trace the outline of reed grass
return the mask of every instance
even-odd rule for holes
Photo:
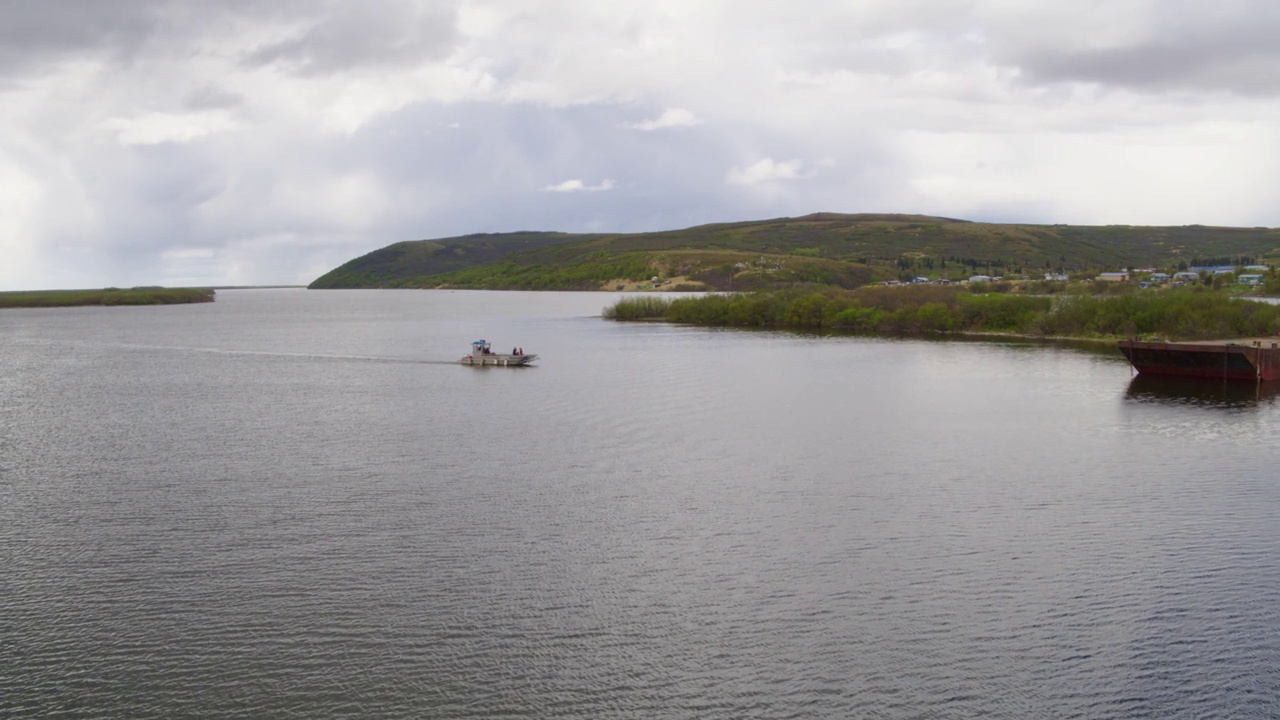
[[[825,329],[884,334],[925,333],[1004,333],[1037,337],[1132,338],[1195,340],[1274,335],[1280,332],[1280,306],[1231,298],[1225,294],[1203,291],[1168,291],[1110,296],[1076,295],[1037,296],[990,293],[980,294],[956,287],[924,286],[920,287],[867,287],[849,292],[832,290],[815,293],[788,291],[709,295],[693,298],[626,298],[605,311],[605,316],[617,320],[661,319],[671,322],[707,326]]]
[[[603,316],[608,319],[627,321],[640,320],[665,319],[671,300],[663,297],[647,295],[640,297],[628,297],[620,300],[603,311]]]
[[[108,288],[97,290],[64,290],[9,292],[0,292],[0,308],[95,306],[180,304],[210,302],[215,300],[215,290],[207,288],[177,288],[139,287],[130,289]]]

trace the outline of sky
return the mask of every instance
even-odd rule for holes
[[[0,290],[150,285],[305,284],[349,259],[398,241],[504,231],[631,232],[826,212],[915,212],[980,221],[1085,224],[1280,226],[1280,4],[1272,0],[789,0],[0,0]]]

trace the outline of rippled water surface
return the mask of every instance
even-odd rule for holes
[[[202,306],[0,311],[0,513],[4,568],[0,628],[0,717],[135,717],[742,718],[747,717],[1268,718],[1280,716],[1280,407],[1273,390],[1134,380],[1119,353],[1018,343],[897,341],[615,324],[595,317],[613,295],[383,291],[234,290]],[[451,363],[476,336],[541,355],[535,368],[468,368]]]

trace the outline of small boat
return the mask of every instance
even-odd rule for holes
[[[520,367],[528,365],[537,358],[537,354],[525,354],[521,348],[511,354],[493,353],[490,343],[484,340],[477,340],[472,343],[472,352],[460,359],[460,363],[465,365],[480,366],[509,366]]]

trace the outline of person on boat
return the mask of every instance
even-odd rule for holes
[[[515,356],[519,355],[518,348],[514,347],[513,348],[511,355]]]

